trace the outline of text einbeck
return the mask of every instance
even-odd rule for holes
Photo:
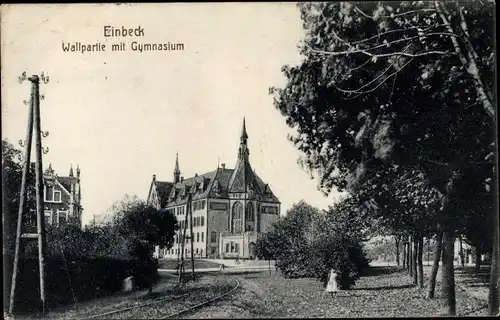
[[[109,44],[101,42],[90,43],[62,41],[62,50],[65,52],[79,52],[83,54],[91,52],[105,52],[110,49],[112,51],[126,51],[130,50],[136,52],[163,51],[184,51],[184,44],[182,43],[165,42],[159,43],[146,43],[135,39],[145,36],[145,31],[143,27],[139,26],[132,28],[128,28],[124,26],[116,27],[107,25],[103,27],[103,34],[104,38],[110,38],[115,39],[119,38],[118,42]],[[130,38],[133,41],[125,41]]]

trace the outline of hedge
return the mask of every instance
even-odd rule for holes
[[[124,260],[105,258],[67,257],[50,257],[45,259],[46,273],[46,305],[49,309],[59,307],[81,301],[106,296],[121,290],[123,279],[133,275],[139,288],[145,288],[152,284],[158,278],[157,264],[155,260],[142,261],[138,260]],[[19,264],[18,285],[16,291],[16,301],[15,306],[17,312],[33,312],[39,308],[39,284],[38,259],[21,259]]]

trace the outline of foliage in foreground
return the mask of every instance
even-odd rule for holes
[[[363,268],[368,266],[368,261],[365,256],[361,242],[362,238],[360,234],[345,229],[350,225],[345,221],[349,216],[337,211],[332,211],[328,213],[322,213],[304,202],[300,202],[287,212],[287,216],[276,224],[273,230],[258,240],[256,247],[257,254],[260,258],[276,260],[276,266],[284,277],[291,278],[316,278],[326,286],[331,269],[335,270],[338,276],[337,281],[341,289],[350,289],[359,277]]]

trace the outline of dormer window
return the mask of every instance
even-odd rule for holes
[[[176,190],[177,189],[173,188],[171,193],[170,196],[170,201],[174,201],[176,197]]]
[[[216,194],[220,194],[221,192],[220,184],[219,183],[217,179],[215,182],[214,190]]]
[[[190,191],[193,195],[197,193],[197,189],[196,182],[192,187]]]
[[[205,182],[204,184],[204,180],[203,178],[199,184],[198,189],[200,192],[203,192],[205,187],[204,188]]]

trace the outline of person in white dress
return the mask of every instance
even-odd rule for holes
[[[330,293],[333,297],[333,293],[338,291],[337,278],[338,276],[336,272],[332,269],[330,272],[329,278],[326,289],[326,292]]]

